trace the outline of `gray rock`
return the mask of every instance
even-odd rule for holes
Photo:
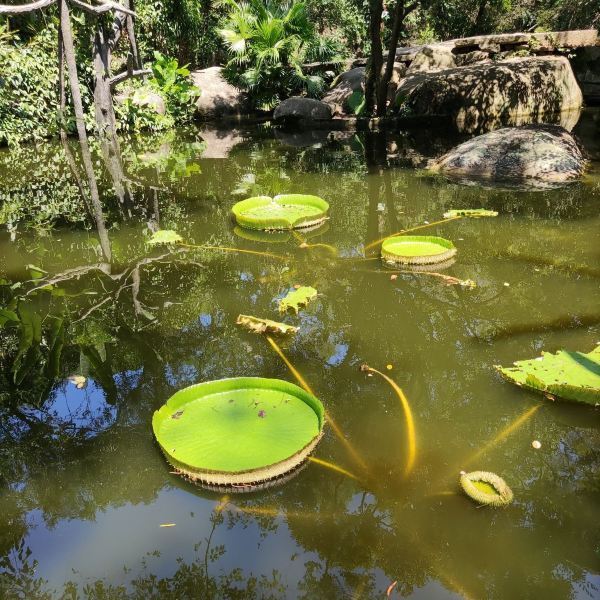
[[[456,67],[455,57],[450,47],[443,45],[432,45],[430,46],[424,46],[415,56],[406,73],[407,76],[419,73],[428,73]]]
[[[340,114],[345,112],[349,109],[347,102],[350,97],[355,91],[364,92],[365,78],[365,67],[357,67],[342,73],[333,81],[331,89],[321,100],[329,105],[333,114]]]
[[[205,69],[193,71],[191,75],[194,84],[199,88],[201,93],[196,103],[196,112],[199,117],[206,119],[212,119],[230,116],[238,116],[247,112],[246,97],[244,93],[230,84],[223,78],[221,67],[211,67]]]
[[[506,125],[520,125],[543,122],[556,122],[568,128],[574,126],[583,102],[582,94],[568,60],[559,56],[516,58],[500,62],[485,63],[431,73],[419,73],[406,77],[399,86],[395,102],[403,115],[449,118],[460,132],[484,132]]]
[[[483,51],[477,50],[478,51],[473,51],[463,54],[459,54],[455,56],[456,66],[461,67],[484,62],[490,62],[489,54]]]
[[[454,178],[480,180],[536,186],[551,186],[576,180],[583,174],[586,162],[575,140],[568,131],[557,125],[530,125],[516,128],[503,128],[474,138],[461,144],[442,157],[433,165],[432,170]]]
[[[318,100],[302,97],[291,97],[280,103],[274,111],[273,118],[276,122],[297,121],[325,121],[332,119],[332,111],[328,104]]]

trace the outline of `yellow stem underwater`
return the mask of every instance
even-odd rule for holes
[[[199,245],[188,244],[183,242],[178,242],[177,245],[188,248],[198,249],[215,250],[229,252],[242,253],[263,256],[284,261],[288,259],[281,255],[267,252],[248,250],[230,247],[215,246]]]
[[[398,232],[387,235],[384,237],[369,243],[364,248],[365,252],[366,251],[376,246],[388,238],[397,235],[401,235],[440,224],[452,221],[458,219],[463,218],[460,216],[456,216],[429,223],[402,230]]]
[[[309,461],[342,474],[352,479],[359,480],[359,478],[355,475],[343,468],[333,463],[315,457],[309,456],[308,459]]]
[[[416,437],[414,421],[411,409],[408,401],[403,391],[390,377],[374,368],[368,366],[368,370],[381,376],[390,385],[397,395],[399,399],[404,412],[407,430],[408,454],[404,473],[406,478],[413,470],[416,458]]]
[[[266,338],[273,349],[279,356],[300,384],[303,389],[315,397],[316,395],[302,376],[285,355],[277,343],[273,340],[271,336],[267,335]],[[348,441],[339,427],[333,419],[327,410],[325,415],[335,434],[345,447],[348,452],[355,461],[362,469],[367,470],[367,466],[364,461]]]

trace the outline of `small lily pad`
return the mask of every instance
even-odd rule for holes
[[[600,405],[600,346],[589,353],[573,352],[562,350],[555,354],[543,352],[541,357],[529,360],[516,361],[513,367],[504,368],[500,366],[495,367],[503,377],[515,384],[529,389],[566,400],[588,404],[595,406]]]
[[[241,314],[237,317],[236,324],[241,326],[255,333],[274,333],[287,334],[296,333],[299,328],[297,327],[274,321],[268,319],[264,319],[248,315]]]
[[[302,286],[297,289],[290,291],[279,303],[279,311],[284,314],[287,310],[292,309],[297,314],[300,308],[306,305],[317,296],[317,291],[315,288],[308,286]]]
[[[176,232],[172,230],[158,230],[153,233],[151,237],[147,240],[146,244],[153,246],[153,245],[172,244],[178,243],[183,241],[183,238]]]
[[[494,217],[498,216],[498,212],[481,208],[479,209],[453,209],[448,211],[444,213],[443,217],[446,219],[458,217],[471,217],[475,218],[486,217]]]
[[[326,201],[316,196],[300,194],[286,194],[273,197],[261,196],[250,198],[236,203],[231,210],[238,225],[251,229],[264,230],[287,230],[314,226],[326,220],[329,206]]]
[[[513,495],[512,491],[503,479],[494,473],[482,471],[476,471],[468,473],[461,473],[460,484],[464,492],[472,499],[479,504],[499,507],[508,505],[513,499]]]
[[[397,235],[385,239],[382,244],[381,253],[383,260],[390,264],[422,264],[430,264],[439,263],[447,261],[456,255],[457,250],[451,241],[440,237],[432,236],[413,236]]]

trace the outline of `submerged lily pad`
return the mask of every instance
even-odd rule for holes
[[[286,194],[273,197],[259,196],[240,201],[233,206],[232,211],[236,221],[240,226],[260,230],[285,230],[315,226],[326,220],[329,206],[326,201],[316,196],[300,194]]]
[[[150,245],[175,244],[183,241],[183,238],[176,232],[172,230],[158,230],[153,233],[146,243]]]
[[[291,309],[297,314],[300,308],[307,305],[310,301],[316,297],[318,292],[315,288],[308,286],[302,286],[297,289],[291,291],[283,298],[279,301],[279,311],[283,313],[290,309]]]
[[[451,241],[440,237],[432,236],[415,236],[397,235],[388,238],[383,241],[381,251],[382,258],[387,262],[393,264],[430,264],[439,263],[447,261],[456,255],[457,250]]]
[[[322,436],[324,419],[324,408],[319,400],[296,385],[281,380],[250,377],[243,377],[206,382],[186,388],[176,393],[154,414],[152,423],[154,434],[167,459],[180,474],[207,487],[231,486],[233,491],[248,491],[273,483],[300,466],[311,453]]]
[[[555,354],[544,352],[541,357],[529,360],[518,361],[514,363],[514,367],[504,368],[500,366],[495,366],[503,377],[517,385],[567,400],[589,404],[595,406],[600,405],[600,346],[589,353],[573,352],[561,350]]]
[[[457,217],[473,217],[477,218],[482,217],[494,217],[498,216],[498,212],[481,208],[479,209],[453,209],[448,211],[444,213],[443,217],[446,219]]]
[[[277,333],[284,334],[296,333],[299,328],[297,327],[267,319],[258,318],[254,316],[239,314],[235,323],[255,333]]]
[[[468,473],[461,473],[460,484],[464,492],[472,499],[481,505],[504,506],[513,501],[513,495],[512,491],[503,479],[494,473],[482,471],[475,471]]]

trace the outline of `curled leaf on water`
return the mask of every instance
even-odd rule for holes
[[[453,209],[448,211],[444,213],[443,217],[446,219],[458,217],[471,217],[475,218],[486,217],[494,217],[498,216],[498,212],[481,208],[479,209]]]
[[[284,314],[287,310],[292,309],[297,314],[300,308],[306,305],[317,296],[317,291],[315,288],[308,286],[302,286],[290,292],[279,302],[279,311]]]
[[[267,319],[258,318],[254,316],[239,314],[235,323],[255,333],[272,333],[289,334],[296,333],[300,328],[293,326]]]
[[[472,499],[479,504],[499,507],[508,505],[513,499],[513,494],[511,489],[502,478],[491,472],[479,471],[475,471],[470,473],[461,472],[460,480],[460,484],[464,492]]]
[[[531,390],[540,392],[551,398],[557,397],[575,402],[585,403],[594,406],[600,405],[600,346],[588,353],[575,352],[560,350],[555,354],[543,352],[541,357],[529,360],[516,361],[513,367],[504,368],[500,366],[495,367],[503,377],[515,384]]]
[[[152,246],[156,245],[169,244],[174,244],[178,243],[183,242],[183,238],[176,232],[172,230],[156,230],[152,235],[146,242],[147,244]]]
[[[87,380],[85,376],[79,375],[72,375],[68,377],[67,376],[67,380],[75,385],[77,389],[83,389],[87,384]]]

